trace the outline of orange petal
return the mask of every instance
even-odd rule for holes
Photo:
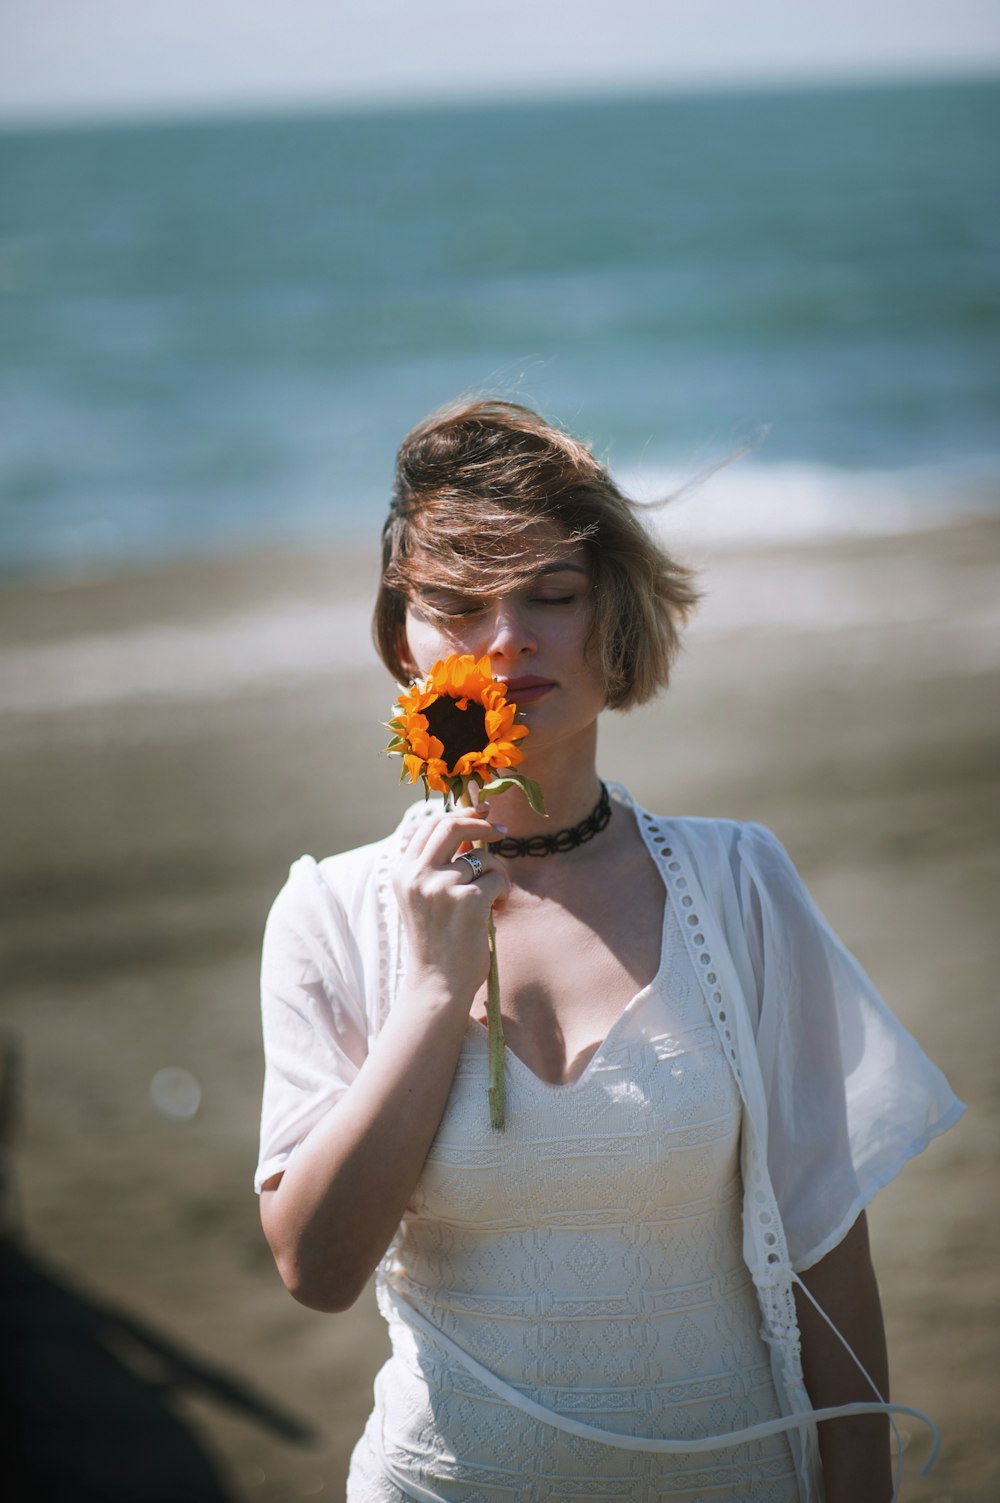
[[[440,739],[431,735],[421,733],[412,740],[412,748],[415,753],[425,760],[437,760],[441,759],[444,749]]]
[[[454,686],[454,692],[464,697],[478,697],[481,687],[475,668],[475,660],[469,655],[459,659],[455,665],[452,682]]]
[[[515,706],[506,706],[501,710],[487,711],[485,719],[487,732],[493,740],[510,739],[521,739],[531,731],[527,725],[514,725]]]
[[[504,735],[512,722],[512,715],[506,715],[503,710],[487,709],[484,716],[486,730],[490,739],[494,740]]]
[[[449,790],[444,780],[447,773],[446,765],[438,759],[426,763],[425,774],[428,785],[432,791],[444,794]]]
[[[419,781],[424,769],[424,760],[418,756],[410,754],[405,754],[403,759],[406,770],[410,777],[411,782],[415,784]]]
[[[426,690],[436,697],[447,690],[447,672],[444,662],[438,661],[432,667],[425,680]]]

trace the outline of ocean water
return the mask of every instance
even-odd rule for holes
[[[466,391],[499,392],[533,404],[589,439],[627,483],[647,499],[667,492],[751,440],[752,452],[684,507],[688,525],[752,538],[902,526],[998,504],[1000,468],[1000,83],[980,82],[371,113],[0,133],[0,566],[8,572],[114,570],[140,562],[276,544],[306,547],[378,536],[399,437],[431,408]]]

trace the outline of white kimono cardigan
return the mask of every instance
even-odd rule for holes
[[[634,805],[624,789],[612,787],[616,802],[633,808],[641,833],[666,885],[743,1102],[744,1257],[756,1289],[783,1420],[753,1430],[788,1429],[805,1503],[822,1500],[815,1418],[803,1383],[793,1289],[797,1276],[837,1245],[878,1189],[964,1111],[941,1074],[884,1004],[867,976],[826,924],[778,840],[764,827],[725,820],[660,818]],[[281,1171],[299,1143],[350,1087],[394,999],[406,967],[402,923],[391,885],[391,864],[407,834],[432,806],[415,805],[389,839],[322,861],[301,857],[271,910],[263,943],[262,996],[266,1070],[256,1188]],[[655,1449],[687,1451],[691,1443],[656,1443]],[[581,1427],[615,1445],[623,1437]],[[862,1412],[862,1405],[831,1412]]]

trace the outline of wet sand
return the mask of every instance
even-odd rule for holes
[[[261,923],[291,860],[305,849],[319,855],[380,835],[404,804],[393,767],[378,756],[392,688],[368,648],[365,612],[373,559],[280,557],[180,566],[122,579],[9,586],[0,593],[0,701],[7,700],[1,758],[4,838],[0,852],[7,1098],[0,1125],[14,1175],[3,1182],[8,1310],[2,1360],[11,1395],[17,1496],[152,1500],[337,1498],[386,1345],[370,1296],[340,1318],[300,1309],[281,1288],[259,1231],[251,1185],[261,1076],[256,979]],[[820,904],[971,1110],[876,1200],[871,1217],[898,1398],[931,1412],[943,1432],[942,1460],[929,1481],[915,1476],[924,1438],[914,1433],[904,1499],[989,1503],[1000,1494],[1000,1449],[994,1417],[999,1297],[995,989],[1000,947],[996,917],[1000,740],[1000,525],[977,523],[922,533],[756,553],[704,553],[708,597],[667,697],[633,716],[607,718],[600,766],[662,811],[754,818],[772,826],[791,850]],[[169,1116],[152,1104],[151,1081],[168,1066],[193,1075],[202,1094],[195,1116]],[[77,1432],[73,1485],[58,1477],[51,1436]]]

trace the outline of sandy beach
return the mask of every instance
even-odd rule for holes
[[[346,1316],[325,1317],[298,1307],[281,1287],[259,1229],[252,1179],[261,1077],[257,984],[260,928],[291,861],[304,850],[322,855],[381,835],[407,800],[380,751],[392,688],[367,643],[373,557],[287,555],[181,565],[120,578],[9,584],[0,594],[2,749],[3,1138],[4,1404],[15,1499],[159,1503],[338,1498],[386,1343],[370,1295]],[[667,697],[641,713],[607,720],[600,766],[654,809],[760,820],[779,833],[833,923],[971,1110],[877,1199],[870,1215],[898,1399],[930,1412],[942,1430],[942,1456],[930,1480],[916,1475],[926,1444],[916,1426],[906,1459],[906,1503],[990,1503],[1000,1495],[1000,1447],[995,1420],[998,1295],[996,1156],[999,1111],[994,994],[1000,959],[996,914],[1000,748],[1000,524],[982,521],[915,533],[755,551],[701,549],[708,594]]]

